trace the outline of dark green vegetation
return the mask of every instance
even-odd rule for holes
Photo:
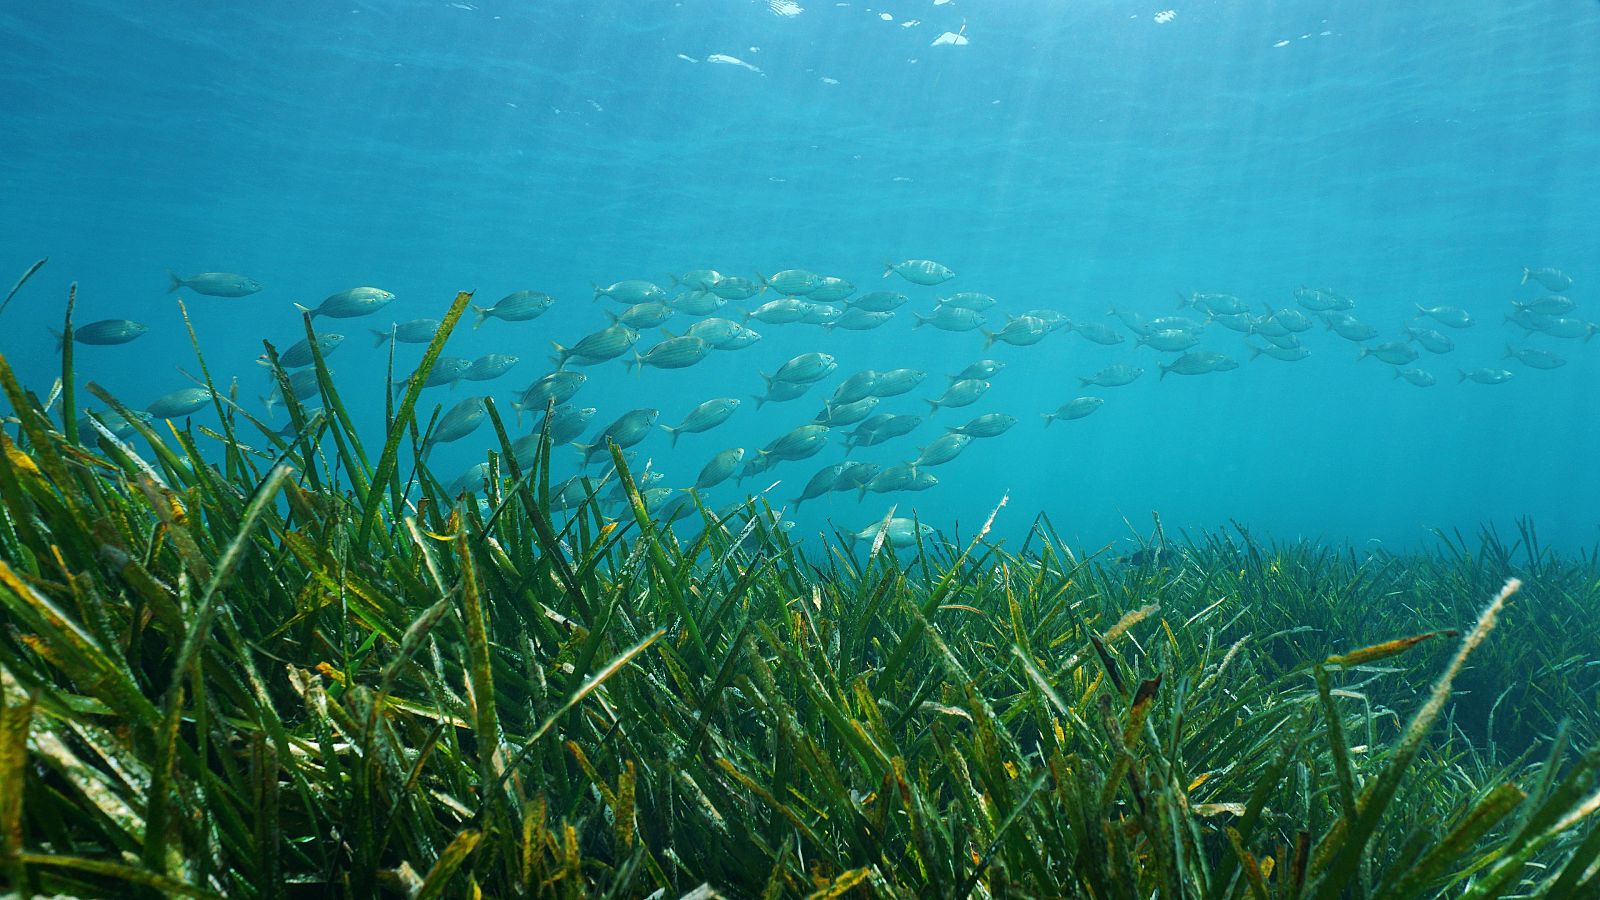
[[[431,419],[413,414],[420,384],[468,300],[458,296],[374,456],[352,429],[319,358],[324,410],[310,415],[283,391],[296,432],[285,438],[219,396],[220,432],[134,421],[147,463],[102,433],[75,435],[70,356],[64,361],[64,406],[26,394],[0,360],[0,380],[16,418],[0,455],[0,883],[14,890],[94,895],[680,896],[705,884],[726,895],[1229,897],[1595,896],[1596,735],[1600,564],[1541,551],[1530,529],[1515,541],[1444,539],[1435,555],[1357,557],[1316,545],[1267,546],[1238,531],[1122,560],[1074,555],[1042,522],[1022,548],[938,541],[905,551],[841,543],[807,560],[757,504],[674,532],[651,522],[636,491],[622,509],[592,498],[573,511],[552,510],[545,458],[525,472],[502,452],[484,504],[448,497],[420,458]],[[1491,603],[1511,575],[1527,585]]]

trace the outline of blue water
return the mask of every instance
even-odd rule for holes
[[[489,302],[517,288],[546,290],[560,301],[543,319],[461,330],[449,353],[512,352],[524,359],[504,380],[424,394],[445,404],[487,387],[501,405],[548,367],[548,340],[571,341],[603,325],[589,285],[706,267],[747,276],[797,266],[913,297],[889,326],[863,334],[754,323],[764,340],[690,369],[627,375],[619,362],[593,368],[579,401],[598,407],[597,428],[631,406],[658,406],[667,424],[707,397],[759,393],[761,372],[804,350],[834,353],[840,372],[797,402],[743,408],[723,429],[685,437],[674,452],[660,431],[637,449],[673,485],[687,485],[715,450],[760,445],[810,418],[838,379],[860,368],[923,367],[928,382],[879,411],[920,412],[950,374],[983,354],[981,335],[910,329],[910,313],[957,289],[999,297],[990,319],[1040,306],[1099,322],[1110,304],[1152,316],[1173,312],[1177,292],[1216,291],[1283,308],[1298,285],[1328,286],[1357,300],[1356,315],[1396,339],[1418,303],[1459,305],[1477,318],[1450,355],[1420,359],[1439,384],[1419,390],[1318,325],[1305,362],[1248,361],[1232,373],[1156,379],[1157,352],[1057,333],[1035,346],[992,349],[1008,366],[977,406],[940,412],[921,432],[851,457],[887,463],[910,457],[944,425],[998,410],[1022,420],[1006,437],[974,442],[927,493],[814,500],[794,515],[798,535],[868,525],[891,507],[968,533],[1009,493],[999,533],[1015,537],[1043,510],[1067,538],[1091,546],[1126,537],[1159,510],[1169,532],[1240,522],[1262,535],[1405,547],[1428,541],[1428,528],[1473,530],[1531,515],[1547,542],[1586,547],[1600,537],[1600,343],[1528,337],[1501,320],[1511,301],[1543,293],[1517,284],[1524,265],[1567,270],[1580,317],[1600,319],[1600,5],[1592,2],[1188,4],[1098,3],[1016,2],[734,2],[148,2],[0,6],[0,280],[51,257],[5,314],[0,349],[42,395],[60,369],[51,338],[71,280],[79,283],[78,321],[129,316],[152,330],[128,346],[81,348],[78,371],[140,407],[197,371],[165,272],[238,271],[268,286],[238,301],[182,293],[214,374],[238,376],[245,398],[264,392],[260,339],[285,347],[303,334],[293,306],[357,285],[383,286],[400,298],[372,320],[318,321],[352,337],[329,361],[374,446],[380,441],[383,358],[364,329],[441,313],[458,288]],[[835,449],[712,494],[711,506],[782,478],[772,497],[784,501],[842,451]],[[960,274],[936,289],[880,278],[885,258],[935,258]],[[1131,386],[1080,391],[1075,378],[1123,360],[1148,370]],[[1039,415],[1084,392],[1108,398],[1092,417],[1043,429]],[[488,430],[435,455],[446,479],[482,457]],[[1563,354],[1565,367],[1541,372],[1501,358],[1507,341]],[[1241,336],[1212,325],[1201,347],[1247,358]],[[1514,369],[1507,385],[1457,383],[1457,368]],[[947,31],[968,43],[933,45]]]

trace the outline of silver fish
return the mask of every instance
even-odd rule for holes
[[[951,382],[973,379],[988,380],[1005,368],[1005,362],[992,359],[981,359],[969,365],[957,374],[949,376]]]
[[[770,383],[777,381],[796,383],[813,383],[826,377],[837,368],[837,363],[831,354],[817,352],[809,352],[795,356],[783,363],[773,375],[762,374],[763,379]]]
[[[563,404],[572,398],[588,379],[586,374],[561,370],[546,375],[536,380],[521,392],[511,406],[520,416],[523,411],[542,412],[552,400],[558,405]]]
[[[1521,283],[1525,285],[1531,279],[1536,281],[1550,291],[1558,293],[1564,291],[1571,286],[1572,280],[1570,276],[1558,269],[1550,268],[1530,268],[1524,267]]]
[[[584,337],[569,348],[551,340],[556,354],[552,361],[561,369],[570,358],[581,365],[592,365],[619,357],[639,339],[639,333],[625,325],[615,324]]]
[[[998,301],[993,297],[984,293],[968,291],[969,292],[960,292],[937,300],[941,307],[946,306],[968,309],[979,312],[983,312],[995,306]]]
[[[763,459],[790,461],[804,459],[816,454],[826,445],[830,429],[826,426],[817,424],[806,424],[795,428],[769,443],[757,453]]]
[[[486,410],[482,395],[464,398],[440,416],[429,440],[431,444],[447,443],[462,439],[476,430],[483,422],[486,416]]]
[[[1251,352],[1251,361],[1262,354],[1278,360],[1289,362],[1304,360],[1311,355],[1309,350],[1300,346],[1282,347],[1274,345],[1259,347],[1246,342]]]
[[[90,345],[117,345],[127,343],[145,334],[149,330],[144,324],[127,319],[109,319],[89,323],[73,329],[73,339],[75,343]],[[57,351],[61,349],[61,335],[52,331],[57,336]]]
[[[1481,384],[1500,384],[1510,380],[1514,377],[1514,373],[1510,371],[1501,369],[1481,368],[1473,370],[1459,370],[1459,381],[1471,380]]]
[[[1291,332],[1300,333],[1310,330],[1313,326],[1313,321],[1303,313],[1293,308],[1284,308],[1274,311],[1271,315],[1272,320],[1278,323]]]
[[[668,338],[654,345],[642,354],[636,350],[633,360],[628,361],[627,368],[631,370],[648,366],[664,369],[676,369],[689,367],[703,360],[712,349],[710,344],[699,337],[685,335],[677,337]]]
[[[869,543],[875,542],[880,534],[884,535],[886,542],[892,547],[901,548],[913,545],[918,541],[919,537],[924,538],[931,536],[934,530],[931,526],[917,522],[911,518],[896,517],[887,520],[887,524],[883,521],[876,522],[854,533],[853,537],[857,540]]]
[[[855,309],[859,309],[879,313],[891,312],[901,306],[908,301],[907,296],[901,293],[886,291],[875,291],[855,298],[850,301],[850,306]]]
[[[1283,334],[1260,334],[1262,338],[1275,347],[1285,350],[1298,350],[1301,346],[1298,336],[1292,333]]]
[[[158,419],[174,418],[192,414],[212,403],[212,395],[209,390],[199,387],[190,387],[177,390],[161,396],[146,407],[146,412]]]
[[[931,286],[950,280],[957,274],[947,267],[935,261],[923,259],[912,259],[899,262],[886,262],[883,278],[893,274],[898,274],[906,280],[918,285]]]
[[[316,370],[305,369],[288,375],[287,379],[292,396],[297,400],[305,400],[317,394],[321,388]],[[283,401],[281,386],[275,378],[268,395],[262,399],[270,418],[277,404]]]
[[[1150,347],[1161,352],[1180,352],[1190,349],[1199,343],[1199,336],[1189,331],[1171,329],[1142,334],[1136,339],[1136,344]]]
[[[783,402],[796,399],[803,395],[810,389],[814,382],[798,382],[770,381],[767,387],[767,392],[763,395],[754,396],[758,409],[767,402]]]
[[[834,487],[835,492],[843,492],[858,489],[867,483],[881,471],[881,466],[877,464],[854,461],[845,461],[840,464],[841,468]]]
[[[1455,346],[1452,340],[1446,336],[1434,330],[1417,328],[1408,326],[1405,330],[1410,340],[1414,341],[1430,352],[1440,354],[1454,350]]]
[[[1014,319],[1027,318],[1038,319],[1046,324],[1051,331],[1071,328],[1073,323],[1070,319],[1057,310],[1046,308],[1037,308],[1025,311],[1020,316],[1010,317]]]
[[[731,448],[717,453],[707,462],[700,472],[694,485],[697,489],[706,490],[719,484],[731,477],[742,461],[745,453],[744,448]]]
[[[879,372],[873,384],[872,395],[883,398],[901,395],[909,392],[922,382],[926,374],[919,370],[907,368],[898,368]]]
[[[984,331],[985,339],[985,350],[997,342],[1018,346],[1028,346],[1038,343],[1053,330],[1047,322],[1036,317],[1024,315],[1008,321],[1006,325],[997,331]]]
[[[1212,315],[1239,314],[1247,312],[1248,306],[1239,298],[1231,294],[1194,292],[1186,297],[1180,293],[1180,308],[1188,306],[1196,308]]]
[[[825,326],[830,326],[843,315],[843,310],[830,304],[808,301],[808,308],[800,321],[805,324]]]
[[[1378,330],[1348,314],[1340,312],[1324,313],[1324,322],[1327,329],[1352,342],[1360,342],[1372,339],[1379,334]]]
[[[859,423],[870,415],[881,401],[876,397],[868,396],[859,400],[842,404],[828,402],[813,420],[817,424],[823,424],[833,428]]]
[[[858,497],[863,497],[868,493],[886,493],[916,489],[919,473],[914,464],[907,462],[903,462],[880,470],[870,478],[860,482],[858,488]],[[938,483],[935,478],[929,486]]]
[[[711,317],[696,322],[687,329],[686,335],[700,338],[716,349],[722,349],[724,344],[733,339],[744,328],[740,324],[725,318]]]
[[[710,314],[723,306],[728,301],[709,290],[689,290],[677,296],[670,301],[673,308],[688,315],[702,316]]]
[[[393,328],[393,338],[401,343],[426,344],[431,342],[440,325],[439,320],[423,318],[395,324]],[[374,346],[381,346],[391,340],[390,330],[368,329],[375,339]]]
[[[512,447],[513,454],[519,464],[525,467],[530,465],[537,454],[540,438],[547,433],[552,446],[563,446],[569,444],[580,436],[597,410],[593,407],[578,407],[571,405],[563,405],[555,408],[547,420],[536,424],[532,433],[513,442]]]
[[[1237,314],[1227,314],[1210,316],[1207,321],[1217,323],[1228,329],[1244,334],[1249,334],[1254,331],[1256,322],[1254,318],[1245,312]]]
[[[937,438],[921,450],[913,465],[918,468],[943,464],[954,459],[969,445],[973,438],[967,434],[951,432]]]
[[[1102,406],[1104,402],[1103,398],[1084,396],[1073,399],[1059,407],[1056,411],[1042,414],[1047,428],[1054,420],[1072,420],[1082,418],[1091,414]]]
[[[737,276],[723,276],[709,289],[719,297],[731,301],[741,301],[754,296],[762,290],[762,285],[754,281]]]
[[[465,380],[474,381],[486,381],[501,377],[520,362],[520,358],[511,354],[489,353],[474,359],[462,376]]]
[[[719,272],[709,269],[699,269],[686,272],[681,275],[668,274],[672,286],[683,286],[692,290],[708,290],[719,282],[723,277]]]
[[[629,305],[654,300],[665,300],[666,296],[659,286],[652,282],[640,279],[632,279],[617,282],[605,287],[593,285],[594,299],[608,298]]]
[[[857,447],[872,446],[909,433],[921,425],[924,420],[922,416],[882,413],[871,416],[860,423],[846,438],[847,452]]]
[[[1177,358],[1172,364],[1160,366],[1160,379],[1170,372],[1182,375],[1200,375],[1235,369],[1239,366],[1236,361],[1224,354],[1212,351],[1192,351]]]
[[[959,307],[940,305],[929,315],[913,312],[915,320],[914,329],[926,324],[942,330],[953,332],[965,332],[980,328],[984,322],[984,318],[980,313],[973,310]]]
[[[356,287],[330,295],[316,308],[312,309],[298,303],[293,304],[303,312],[309,313],[313,319],[319,316],[334,318],[351,318],[369,315],[376,312],[395,299],[395,295],[388,291],[373,287]]]
[[[1353,301],[1343,295],[1328,289],[1300,287],[1294,291],[1294,298],[1299,305],[1314,312],[1341,311],[1352,309],[1355,305]]]
[[[835,488],[846,463],[837,463],[825,467],[814,474],[802,489],[801,494],[790,501],[797,510],[805,500],[812,499],[831,493]]]
[[[554,302],[554,298],[545,293],[529,290],[520,290],[507,295],[491,307],[471,306],[477,316],[474,325],[475,330],[481,327],[490,318],[498,318],[505,321],[526,321],[538,318],[547,311]]]
[[[451,356],[441,356],[436,358],[423,384],[423,388],[457,384],[472,366],[472,360]],[[409,378],[396,379],[393,383],[397,388],[409,383]]]
[[[675,310],[665,302],[654,300],[631,305],[618,314],[607,310],[605,315],[614,323],[621,323],[637,330],[642,330],[660,326],[673,316]]]
[[[757,273],[757,279],[764,287],[769,288],[786,297],[795,297],[809,295],[822,285],[822,276],[804,269],[791,269],[778,272],[769,278]]]
[[[1405,369],[1397,368],[1393,370],[1395,378],[1404,380],[1418,387],[1430,387],[1436,383],[1435,377],[1430,373],[1424,370],[1416,368]]]
[[[169,271],[170,284],[169,293],[186,288],[203,295],[234,298],[246,296],[262,290],[264,286],[253,278],[233,273],[213,272],[201,273],[185,278]]]
[[[315,361],[309,339],[301,339],[279,355],[279,364],[284,368],[298,368],[310,365]],[[325,357],[333,353],[344,342],[344,335],[336,333],[317,334],[317,350]],[[257,361],[264,365],[271,365],[264,355]]]
[[[675,446],[681,434],[690,433],[701,433],[724,423],[741,406],[741,401],[736,398],[725,397],[711,399],[700,404],[690,411],[677,426],[660,426],[671,435],[671,445]]]
[[[1600,325],[1575,318],[1564,317],[1552,319],[1545,323],[1541,331],[1552,337],[1571,339],[1581,338],[1587,340],[1600,330]]]
[[[988,381],[970,379],[952,383],[937,400],[924,400],[931,407],[931,412],[935,413],[942,407],[958,408],[970,405],[976,402],[991,386]]]
[[[851,282],[839,277],[828,276],[821,279],[816,287],[806,295],[809,300],[823,304],[833,303],[845,300],[855,292],[856,288]]]
[[[839,384],[828,402],[833,405],[849,404],[873,396],[879,373],[874,370],[868,369],[852,374]]]
[[[651,408],[638,408],[626,412],[603,429],[590,444],[573,444],[582,454],[582,462],[586,466],[593,458],[609,456],[608,442],[614,442],[622,449],[627,449],[641,442],[649,433],[659,414],[658,410]]]
[[[723,350],[736,350],[751,346],[762,339],[761,334],[754,329],[741,325],[734,334],[716,345],[716,349]]]
[[[1104,323],[1078,323],[1072,329],[1081,336],[1094,343],[1107,346],[1119,344],[1126,340],[1125,336],[1105,324]]]
[[[1416,303],[1417,316],[1426,316],[1446,326],[1459,329],[1469,327],[1474,323],[1470,315],[1465,311],[1455,307],[1441,306],[1430,308]]]
[[[986,438],[1000,436],[1016,424],[1016,418],[1006,413],[991,413],[978,416],[963,425],[952,427],[947,430],[953,433],[958,433],[975,438]]]
[[[1555,354],[1534,348],[1515,348],[1507,343],[1505,358],[1515,358],[1520,362],[1532,368],[1547,370],[1555,369],[1565,365],[1567,360]]]
[[[1384,362],[1394,365],[1406,365],[1416,360],[1419,356],[1418,352],[1405,342],[1392,341],[1362,347],[1357,358],[1362,359],[1370,356]]]
[[[1559,294],[1552,294],[1527,301],[1512,301],[1512,305],[1516,310],[1550,316],[1561,316],[1572,312],[1576,306],[1575,302],[1570,298]]]
[[[873,312],[857,307],[851,307],[827,324],[828,329],[838,328],[851,331],[861,331],[872,330],[882,326],[894,318],[896,314],[892,312]]]
[[[808,302],[791,297],[783,297],[765,303],[745,313],[745,322],[753,318],[768,324],[786,324],[801,321],[807,313],[809,306]]]
[[[1115,364],[1104,368],[1092,376],[1080,377],[1080,382],[1082,386],[1096,385],[1104,387],[1123,386],[1131,383],[1139,378],[1144,372],[1144,368],[1123,364]]]

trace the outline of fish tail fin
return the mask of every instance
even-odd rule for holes
[[[1057,417],[1055,413],[1048,412],[1041,415],[1045,421],[1045,427],[1048,428],[1055,421]]]
[[[274,418],[274,414],[275,408],[278,402],[277,396],[273,394],[269,394],[260,398],[266,409],[266,413],[269,420]]]
[[[673,339],[678,336],[673,333],[666,328],[664,327],[659,329],[662,335],[664,335],[666,339]]]
[[[613,325],[620,323],[620,314],[612,310],[603,310],[603,314]]]
[[[1458,369],[1458,383],[1464,382],[1468,377],[1466,370]]]
[[[314,319],[317,314],[316,310],[309,308],[298,302],[294,302],[293,306],[305,314],[309,314]]]
[[[1514,358],[1516,355],[1512,346],[1508,342],[1505,346],[1505,353],[1502,358]]]
[[[593,292],[594,292],[593,300],[597,301],[605,296],[605,289],[597,284],[592,283]]]
[[[62,333],[52,328],[47,328],[47,330],[56,340],[56,352],[61,352],[64,347],[64,337]]]
[[[477,317],[473,326],[474,331],[480,329],[490,316],[492,312],[492,308],[487,308],[472,304],[471,307]]]
[[[381,347],[390,340],[390,332],[370,328],[368,329],[374,336],[374,347]]]
[[[624,360],[625,370],[631,373],[638,374],[638,371],[642,371],[642,355],[634,349],[633,358]]]
[[[1426,308],[1419,303],[1415,303],[1414,305],[1417,311],[1412,318],[1418,318],[1426,315]]]
[[[983,329],[979,329],[985,338],[984,350],[988,350],[995,343],[997,336],[997,332],[990,331]]]
[[[759,409],[768,399],[763,395],[751,395],[756,402],[756,408]]]
[[[1522,271],[1522,276],[1519,284],[1526,285],[1531,276],[1531,269],[1525,266]]]
[[[1398,379],[1402,377],[1400,371],[1401,371],[1399,367],[1394,367],[1391,369],[1392,373],[1392,379]]]
[[[550,342],[556,354],[550,358],[558,370],[562,369],[570,355],[570,350],[552,339]]]
[[[892,260],[885,260],[885,270],[882,277],[886,278],[895,271],[896,265]]]
[[[170,284],[168,290],[169,294],[175,292],[185,285],[185,281],[176,272],[169,270],[169,274]],[[1524,279],[1524,284],[1526,281],[1526,273]],[[1528,272],[1525,268],[1524,273]]]
[[[939,411],[940,405],[939,401],[935,400],[924,400],[930,407],[930,411],[929,415],[935,414]]]
[[[1359,349],[1357,359],[1358,361],[1365,358],[1370,355],[1370,349],[1364,346]]]
[[[1080,377],[1079,379],[1081,387],[1087,387],[1093,383],[1093,378]],[[1164,373],[1166,367],[1158,365],[1158,367],[1162,368]]]
[[[677,287],[683,283],[679,275],[669,272],[668,275],[670,283],[668,287]]]
[[[673,426],[663,425],[661,426],[671,437],[670,447],[675,448],[679,438],[681,429]]]
[[[1171,368],[1171,366],[1164,364],[1158,364],[1158,368],[1160,373],[1158,376],[1158,381],[1164,379],[1165,376]],[[1086,387],[1089,382],[1086,381],[1084,383]]]
[[[1176,291],[1177,295],[1179,299],[1178,308],[1181,309],[1191,305],[1193,301],[1193,295],[1186,295],[1181,291]]]
[[[912,315],[916,321],[913,326],[913,329],[919,328],[928,322],[933,317],[929,316],[925,316],[918,312],[913,311]]]
[[[790,502],[793,506],[793,508],[797,511],[799,507],[804,500],[804,497],[793,498]]]
[[[1253,361],[1263,352],[1261,348],[1251,344],[1247,344],[1251,352],[1250,360]]]

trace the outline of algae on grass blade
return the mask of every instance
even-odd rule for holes
[[[1434,552],[1357,556],[1310,544],[1264,545],[1242,529],[1170,542],[1136,560],[1074,552],[1041,517],[1017,553],[976,537],[922,541],[902,555],[885,541],[834,541],[815,559],[789,540],[760,498],[691,526],[655,519],[619,451],[611,454],[623,502],[590,484],[564,510],[551,494],[549,441],[522,467],[492,406],[499,449],[485,479],[490,506],[446,494],[420,455],[407,485],[399,475],[400,442],[419,435],[416,379],[386,422],[385,447],[372,470],[320,359],[326,410],[286,441],[260,423],[277,456],[262,467],[229,426],[198,433],[174,424],[166,436],[133,417],[148,460],[116,440],[76,445],[0,359],[0,381],[17,415],[0,459],[0,878],[8,891],[109,896],[137,889],[195,896],[277,897],[294,890],[341,895],[374,883],[421,895],[809,895],[821,889],[904,896],[1031,895],[1250,897],[1577,895],[1595,890],[1597,778],[1595,687],[1570,660],[1600,658],[1600,633],[1545,624],[1588,616],[1600,601],[1600,556],[1558,557],[1532,532],[1443,537]],[[1522,604],[1474,608],[1510,576],[1527,575]],[[324,457],[306,431],[326,428],[340,450]],[[219,442],[226,473],[200,458]],[[1483,710],[1446,701],[1472,691]],[[216,397],[225,417],[248,415]],[[1451,628],[1468,633],[1452,656]]]

